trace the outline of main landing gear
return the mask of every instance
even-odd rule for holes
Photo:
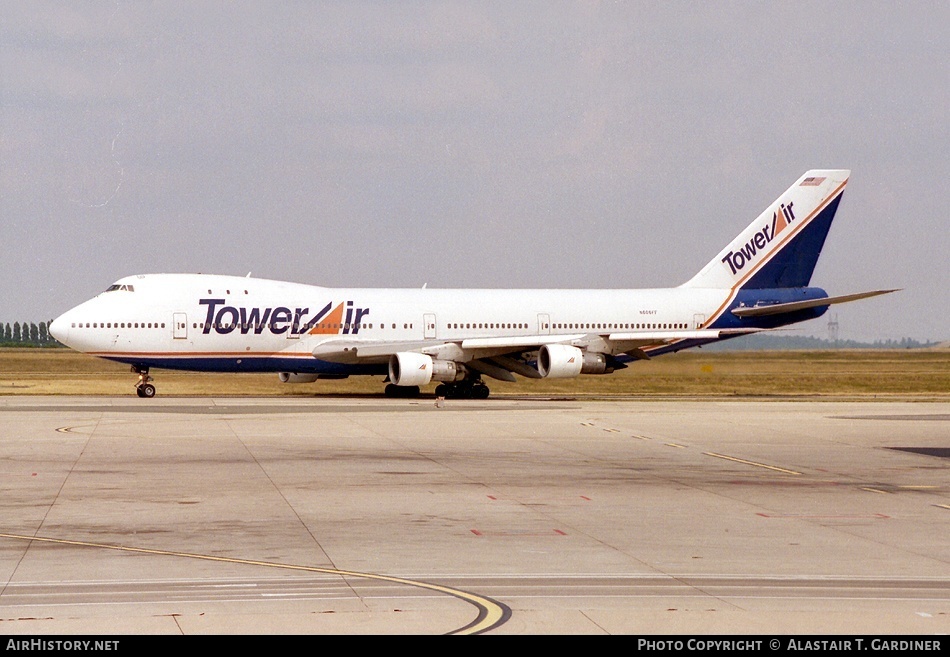
[[[386,385],[384,391],[385,397],[396,398],[414,398],[419,396],[420,392],[419,386],[398,386],[391,383]]]
[[[441,383],[436,387],[435,391],[436,397],[443,397],[447,399],[488,399],[490,392],[489,388],[480,380],[464,380],[460,382],[452,383]]]
[[[435,396],[447,399],[488,399],[490,392],[489,388],[480,380],[464,380],[459,382],[449,383],[440,383],[435,389]],[[420,388],[416,386],[398,386],[391,383],[386,385],[384,392],[386,397],[397,398],[417,398],[420,394]]]
[[[131,372],[139,374],[139,381],[135,384],[137,396],[141,398],[151,398],[155,396],[156,392],[156,387],[150,382],[154,379],[149,375],[149,369],[146,367],[142,368],[132,365]]]

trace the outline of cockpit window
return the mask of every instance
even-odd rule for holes
[[[119,290],[134,292],[134,285],[124,285],[114,284],[109,286],[105,292],[109,292]]]

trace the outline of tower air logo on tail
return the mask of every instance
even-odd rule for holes
[[[796,218],[793,210],[794,202],[790,201],[786,203],[781,203],[778,210],[774,211],[771,223],[767,223],[760,229],[743,245],[735,251],[730,251],[722,258],[722,262],[728,264],[732,274],[736,274],[740,271],[759,253],[764,251],[766,246],[774,240],[776,236],[785,230]],[[816,178],[807,180],[820,180]]]

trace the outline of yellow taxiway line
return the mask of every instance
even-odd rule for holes
[[[150,549],[53,538],[0,533],[0,538],[4,538],[105,549],[146,554],[187,558],[313,572],[380,580],[434,591],[456,597],[473,605],[479,610],[476,619],[467,625],[446,634],[481,634],[499,626],[510,618],[511,612],[507,606],[492,599],[445,586],[385,575],[290,564],[215,556],[156,549]]]

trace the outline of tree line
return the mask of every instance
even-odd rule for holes
[[[13,347],[34,346],[32,347],[59,346],[59,342],[49,334],[48,327],[51,322],[27,323],[14,322],[13,324],[7,323],[0,323],[0,346]]]
[[[939,343],[933,341],[921,342],[911,338],[877,340],[873,342],[865,342],[843,339],[827,339],[805,336],[792,336],[757,333],[703,346],[704,350],[725,351],[776,350],[890,349],[918,349],[934,347]]]

